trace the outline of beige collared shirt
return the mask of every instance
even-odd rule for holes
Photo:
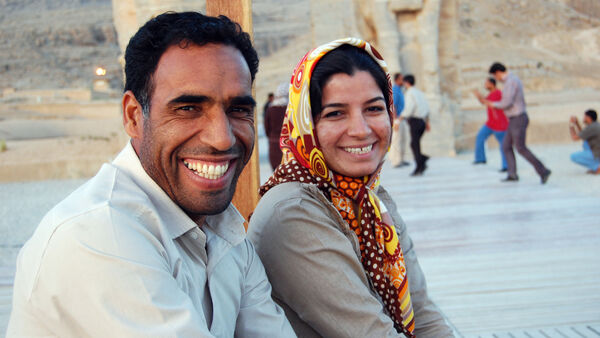
[[[375,289],[366,274],[361,261],[361,252],[357,236],[345,221],[335,207],[315,185],[289,181],[273,187],[262,197],[254,212],[250,221],[248,236],[253,242],[264,263],[273,286],[273,297],[283,307],[297,335],[304,338],[323,337],[348,337],[398,338],[405,336],[394,329],[394,324]],[[454,337],[452,330],[445,320],[442,313],[429,297],[424,275],[419,265],[412,241],[392,199],[380,185],[377,195],[393,220],[404,255],[411,299],[415,317],[415,336],[419,338],[445,338]]]
[[[245,237],[243,219],[232,205],[220,214],[208,217],[201,229],[184,213],[144,171],[132,147],[129,143],[113,163],[104,165],[96,176],[79,188],[49,212],[19,254],[15,280],[12,312],[7,333],[8,337],[227,337],[291,337],[295,336],[281,309],[271,299],[271,288],[262,265],[251,244]]]
[[[409,87],[404,95],[405,102],[404,109],[401,114],[402,117],[407,118],[411,117],[416,118],[427,119],[429,112],[429,107],[426,99],[424,94],[418,89],[414,87]]]

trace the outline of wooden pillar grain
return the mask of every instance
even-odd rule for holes
[[[234,194],[233,203],[243,216],[247,219],[254,209],[258,202],[259,198],[258,191],[260,183],[260,179],[257,138],[255,138],[254,151],[250,160],[239,178],[235,195]],[[251,0],[206,0],[206,14],[212,16],[224,15],[241,25],[242,29],[250,34],[253,39]],[[257,130],[257,124],[258,119],[255,119],[255,134]]]

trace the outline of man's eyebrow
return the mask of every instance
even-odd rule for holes
[[[185,94],[177,97],[169,101],[169,105],[173,104],[184,103],[202,103],[207,102],[211,100],[208,96],[200,95],[191,95]]]
[[[250,105],[253,107],[257,106],[256,105],[256,102],[252,96],[248,95],[246,96],[237,96],[231,99],[231,104],[234,105]]]

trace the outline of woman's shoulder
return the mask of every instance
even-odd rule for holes
[[[270,206],[285,204],[299,200],[317,200],[325,202],[329,202],[325,196],[315,185],[298,182],[286,182],[277,185],[271,188],[263,195],[258,204],[257,208],[262,207],[261,203]]]
[[[266,192],[259,202],[250,219],[249,226],[249,237],[274,230],[280,233],[290,231],[292,232],[301,231],[297,228],[300,222],[304,230],[313,229],[310,231],[318,231],[314,228],[327,228],[335,224],[339,219],[335,209],[331,203],[321,191],[314,185],[297,182],[288,182],[277,185]]]

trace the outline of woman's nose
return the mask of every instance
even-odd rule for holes
[[[348,133],[349,136],[359,137],[363,137],[367,136],[371,133],[371,129],[367,121],[361,112],[359,113],[353,113],[351,119],[349,120]]]

